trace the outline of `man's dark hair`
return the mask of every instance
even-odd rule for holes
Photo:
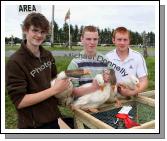
[[[29,30],[30,26],[35,26],[33,27],[39,28],[47,33],[49,32],[49,22],[46,18],[45,16],[40,13],[38,13],[32,12],[34,13],[30,13],[25,19],[23,23],[23,28],[22,26],[23,31]]]

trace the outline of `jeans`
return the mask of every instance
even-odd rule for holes
[[[33,127],[35,128],[31,127],[27,128],[28,129],[60,129],[60,127],[58,123],[58,119],[55,120],[51,122],[47,123],[46,123],[41,126],[37,127]],[[72,118],[62,118],[63,121],[72,129],[74,129],[74,119]]]
[[[55,120],[51,122],[47,123],[46,123],[38,127],[29,127],[26,129],[60,129],[58,122],[58,119]]]

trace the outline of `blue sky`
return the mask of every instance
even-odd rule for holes
[[[153,5],[143,5],[145,4],[139,5],[135,4],[127,5],[112,5],[104,2],[102,5],[86,4],[75,3],[74,5],[69,5],[52,3],[55,5],[54,19],[58,24],[59,28],[63,26],[64,20],[65,15],[69,8],[70,8],[71,12],[71,17],[70,21],[73,26],[76,25],[80,26],[83,25],[94,25],[100,28],[100,29],[107,28],[113,29],[119,26],[124,26],[133,31],[136,31],[140,33],[144,31],[148,32],[153,31],[151,32],[155,32],[155,6]],[[6,5],[5,8],[5,37],[8,37],[12,35],[15,37],[17,37],[21,38],[22,36],[21,26],[20,25],[24,19],[26,15],[27,14],[22,14],[18,12],[18,5]],[[38,5],[39,7],[40,12],[46,16],[49,21],[51,21],[52,13],[52,6],[50,3],[47,5]]]

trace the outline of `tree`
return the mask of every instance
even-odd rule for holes
[[[84,26],[81,26],[79,32],[79,37],[81,37]]]
[[[63,35],[64,39],[63,40],[64,42],[68,42],[69,38],[69,28],[67,23],[64,23],[63,28]]]
[[[99,39],[99,43],[102,44],[104,43],[104,33],[103,28],[99,33],[100,38]]]
[[[58,37],[59,43],[63,43],[64,42],[63,35],[63,29],[61,28],[60,27]]]
[[[112,29],[108,28],[108,44],[112,44],[112,37],[111,30]]]
[[[58,36],[59,32],[59,28],[58,25],[54,20],[54,42],[57,43],[59,42],[59,34]]]
[[[73,40],[74,34],[74,29],[72,25],[70,25],[70,36],[71,40],[70,38],[71,43],[74,42],[74,38]]]
[[[13,40],[14,44],[21,43],[22,39],[21,39],[17,37],[13,38]]]
[[[77,25],[75,25],[73,36],[72,41],[75,42],[79,42],[79,30]]]
[[[6,37],[5,38],[5,44],[9,44],[10,40],[10,38]]]
[[[151,33],[148,33],[148,42],[149,46],[155,46],[155,34],[153,32],[149,32]]]

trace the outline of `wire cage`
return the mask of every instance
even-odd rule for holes
[[[117,109],[114,105],[114,103],[105,103],[99,108],[99,112],[97,113],[88,113],[80,109],[75,109],[74,114],[75,112],[75,127],[81,129],[126,129],[125,124],[122,119],[117,119],[115,115],[119,112],[122,107],[118,108]],[[144,96],[147,94],[147,92],[141,94],[140,96],[134,97],[128,100],[124,99],[121,99],[123,106],[127,105],[125,106],[131,105],[132,107],[128,114],[130,118],[130,119],[139,124],[139,126],[135,126],[131,128],[143,129],[147,129],[150,128],[154,129],[155,127],[155,105],[154,98],[152,98],[154,95],[154,91],[152,91],[148,93],[148,97]]]

